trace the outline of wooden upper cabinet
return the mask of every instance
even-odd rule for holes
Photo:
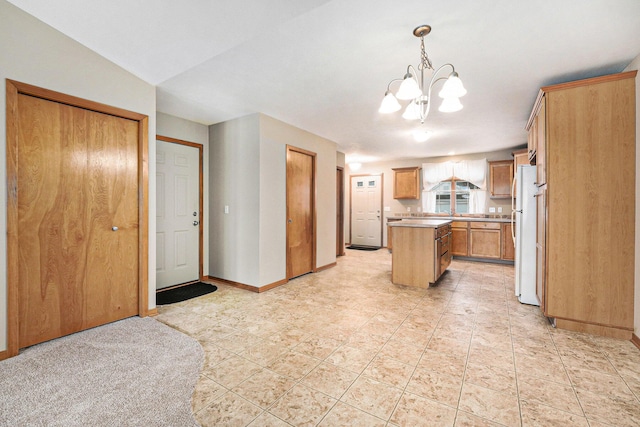
[[[495,198],[511,198],[511,187],[514,174],[514,163],[510,160],[505,160],[501,161],[489,161],[490,177],[490,197]]]
[[[530,165],[528,154],[528,150],[526,148],[513,152],[512,154],[514,157],[514,162],[513,160],[514,168],[513,167],[514,179],[518,171],[517,170],[518,166],[523,165]],[[517,197],[516,188],[512,186],[514,192],[513,197]]]
[[[545,97],[541,97],[540,106],[537,115],[537,119],[535,123],[536,127],[536,147],[537,151],[536,158],[536,163],[537,167],[536,174],[536,182],[538,186],[544,185],[546,182],[546,168],[547,164],[546,147],[546,102]]]
[[[407,167],[405,168],[394,168],[394,199],[420,199],[420,167]]]
[[[526,128],[528,130],[527,153],[528,159],[531,165],[536,165],[537,143],[537,118],[535,115],[528,124]]]
[[[525,148],[522,149],[514,152],[512,154],[514,158],[514,177],[517,170],[517,167],[521,165],[529,165],[530,163],[528,157],[528,150]]]

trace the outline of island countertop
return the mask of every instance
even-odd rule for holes
[[[449,224],[453,221],[450,220],[432,219],[404,219],[401,221],[389,222],[387,225],[391,227],[405,227],[428,228],[437,228],[444,225]]]
[[[405,216],[396,214],[394,215],[390,215],[386,217],[389,224],[400,220],[404,221],[411,220],[450,220],[460,222],[460,221],[471,222],[487,222],[510,223],[512,218],[504,216],[500,217],[494,216],[495,217],[489,216],[486,217],[482,216],[477,217],[461,216],[428,217],[412,216]]]

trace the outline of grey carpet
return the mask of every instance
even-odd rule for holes
[[[134,317],[27,348],[15,357],[0,362],[0,426],[198,426],[191,413],[191,396],[200,373],[204,357],[202,348],[197,341],[151,318]]]

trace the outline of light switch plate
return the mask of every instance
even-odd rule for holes
[[[391,211],[391,207],[389,206],[385,206],[384,209],[385,212],[389,212]]]
[[[495,207],[490,207],[489,210],[490,213],[495,213]]]
[[[226,205],[224,207],[224,212],[225,214],[229,214],[229,207],[230,206]]]

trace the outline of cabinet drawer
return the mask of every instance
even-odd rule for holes
[[[438,228],[437,227],[437,232],[436,234],[437,238],[438,238],[450,233],[451,229],[450,225],[446,225]]]
[[[499,230],[501,227],[501,223],[497,222],[470,222],[470,228],[475,229],[495,229]]]
[[[442,255],[446,252],[449,251],[450,241],[450,235],[448,234],[446,235],[441,237],[440,239],[440,243],[438,246],[439,251],[438,255]]]
[[[452,221],[451,226],[454,228],[467,228],[468,224],[468,222],[466,221]]]

